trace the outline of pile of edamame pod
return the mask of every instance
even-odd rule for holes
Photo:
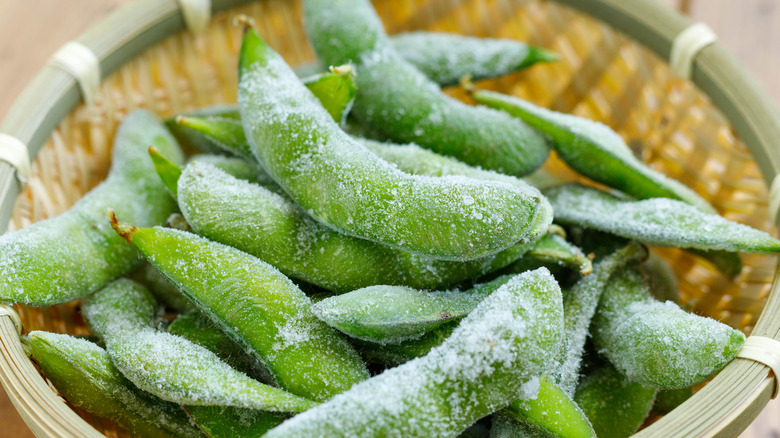
[[[331,70],[301,80],[247,21],[240,50],[238,107],[211,107],[162,122],[144,110],[128,114],[116,134],[110,176],[65,214],[0,237],[0,300],[44,307],[81,298],[81,310],[94,336],[86,338],[36,331],[25,337],[29,352],[58,391],[74,405],[113,420],[136,437],[547,436],[559,437],[628,436],[637,430],[652,409],[666,413],[691,395],[693,386],[711,377],[737,355],[745,335],[717,321],[685,312],[678,304],[676,278],[668,265],[644,245],[681,247],[711,261],[731,277],[741,270],[738,252],[778,253],[780,242],[763,232],[723,219],[697,193],[643,165],[614,131],[599,123],[543,109],[514,97],[468,87],[479,105],[467,105],[440,92],[466,75],[479,79],[501,75],[556,58],[551,52],[516,42],[421,32],[388,38],[368,0],[305,0],[304,23],[318,57]],[[573,169],[609,190],[558,181],[537,171],[552,148]]]

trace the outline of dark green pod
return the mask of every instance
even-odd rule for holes
[[[120,126],[115,138],[111,169],[107,179],[83,198],[67,212],[55,218],[36,223],[19,231],[0,236],[0,301],[21,303],[37,306],[46,306],[66,302],[87,295],[114,279],[132,270],[139,262],[136,251],[112,231],[106,219],[106,209],[110,207],[134,222],[147,226],[163,224],[168,216],[176,210],[176,205],[155,173],[147,151],[148,145],[154,145],[174,162],[181,163],[184,158],[175,140],[153,114],[139,110],[128,115]]]
[[[198,430],[190,424],[184,411],[176,404],[164,401],[138,389],[135,385],[125,378],[112,363],[106,351],[91,342],[66,335],[36,331],[29,333],[29,346],[34,358],[44,372],[47,378],[72,405],[82,408],[91,413],[110,419],[129,431],[134,436],[147,438],[190,437],[200,436]]]
[[[138,228],[114,222],[117,232],[134,244],[141,254],[167,278],[171,281],[225,332],[271,372],[278,385],[294,394],[317,400],[326,400],[368,377],[368,372],[356,352],[332,329],[317,319],[310,310],[310,300],[291,281],[272,266],[237,249],[213,242],[190,233],[164,228]]]
[[[636,432],[650,412],[657,392],[656,388],[632,381],[609,365],[608,365],[597,369],[589,375],[585,376],[578,386],[574,399],[579,407],[584,411],[599,438],[626,438]]]
[[[280,413],[228,407],[212,406],[189,406],[185,408],[199,428],[210,438],[260,438],[269,430],[285,421],[290,416]]]
[[[619,135],[603,124],[576,116],[552,111],[537,106],[518,98],[494,92],[481,90],[474,93],[473,97],[478,101],[492,107],[501,109],[519,118],[550,137],[558,154],[567,164],[580,173],[592,179],[617,189],[637,199],[668,198],[680,200],[695,206],[703,212],[715,214],[714,208],[690,188],[653,170],[637,159]]]

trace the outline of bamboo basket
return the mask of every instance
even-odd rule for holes
[[[652,0],[561,0],[557,2],[513,0],[374,0],[389,33],[421,29],[457,32],[471,35],[513,38],[558,51],[562,60],[477,85],[513,94],[544,106],[601,121],[616,129],[650,166],[685,183],[713,204],[726,218],[772,232],[767,188],[780,169],[780,149],[771,145],[780,135],[780,115],[751,77],[717,43],[704,48],[693,61],[691,82],[676,77],[666,64],[675,37],[692,23]],[[266,0],[242,6],[243,0],[213,0],[213,16],[204,33],[185,31],[185,20],[176,0],[136,0],[77,39],[99,57],[102,82],[91,105],[80,104],[81,90],[72,76],[56,66],[46,66],[16,102],[0,129],[24,142],[34,160],[28,186],[21,192],[13,167],[0,160],[0,229],[14,230],[63,212],[106,175],[113,134],[121,118],[132,109],[143,106],[164,117],[205,105],[236,101],[236,59],[241,32],[230,24],[232,16],[242,13],[254,17],[264,38],[294,66],[315,60],[302,28],[300,1]],[[37,436],[128,436],[109,422],[68,406],[48,384],[22,350],[18,334],[36,329],[78,334],[87,333],[75,302],[48,308],[17,306],[0,311],[0,380],[23,418]],[[659,250],[674,266],[680,279],[682,299],[697,313],[711,316],[749,334],[780,339],[780,316],[775,257],[743,255],[744,271],[734,282],[726,279],[705,262],[678,250]],[[746,428],[769,400],[775,383],[767,365],[738,358],[680,407],[642,430],[637,436],[735,436]],[[545,166],[562,176],[574,177],[554,158]],[[467,100],[458,89],[447,92]]]

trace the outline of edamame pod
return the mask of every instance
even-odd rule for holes
[[[344,233],[422,254],[450,260],[467,260],[494,254],[515,244],[529,242],[544,232],[551,223],[552,211],[538,190],[460,177],[428,178],[406,174],[391,166],[353,140],[338,127],[306,88],[302,86],[282,58],[268,47],[255,30],[250,28],[245,32],[239,60],[239,105],[248,140],[257,159],[265,169],[303,209],[319,221]]]
[[[583,378],[582,382],[578,385],[574,399],[579,407],[584,411],[599,438],[626,438],[636,432],[650,412],[657,392],[656,388],[632,381],[609,365],[599,368]]]
[[[620,198],[611,194],[576,184],[568,184],[550,189],[545,192],[554,208],[556,221],[567,224],[577,224],[651,245],[701,249],[706,250],[722,250],[755,253],[780,253],[780,242],[763,232],[744,225],[729,221],[719,216],[702,212],[686,203],[669,199],[659,198],[636,201]]]
[[[127,276],[131,279],[146,286],[154,296],[156,300],[177,313],[188,313],[197,310],[193,303],[187,298],[171,283],[166,279],[153,267],[145,262]]]
[[[241,438],[260,438],[269,430],[283,422],[290,416],[281,413],[220,406],[188,406],[186,409],[197,426],[210,438],[236,437]]]
[[[161,400],[139,389],[122,375],[113,364],[105,350],[91,342],[67,335],[36,331],[29,333],[29,346],[33,357],[40,366],[46,376],[69,403],[97,415],[108,418],[127,430],[134,436],[154,438],[179,437],[200,437],[199,431],[190,424],[184,412],[178,405]]]
[[[453,290],[429,292],[406,287],[381,285],[371,286],[325,299],[312,306],[312,310],[316,316],[329,325],[350,336],[362,340],[381,343],[398,343],[408,339],[416,338],[452,320],[462,318],[470,312],[484,299],[512,278],[512,276],[503,276],[488,283],[475,285],[472,289],[464,291]]]
[[[179,182],[179,203],[184,216],[196,232],[212,240],[235,247],[268,262],[287,275],[338,292],[344,292],[377,284],[401,285],[422,289],[440,288],[502,268],[518,258],[528,249],[529,245],[517,245],[488,257],[462,262],[437,260],[338,233],[314,221],[285,197],[275,194],[264,188],[235,178],[205,163],[191,163],[184,170]]]
[[[332,329],[316,318],[310,310],[311,302],[300,289],[271,265],[238,250],[186,232],[163,228],[138,228],[118,222],[112,217],[112,224],[120,235],[132,243],[149,262],[170,280],[227,334],[270,371],[278,385],[294,394],[320,401],[326,400],[368,377],[368,372],[354,349]]]
[[[558,54],[538,47],[531,46],[519,41],[507,39],[478,38],[449,33],[420,31],[393,35],[390,39],[392,46],[401,57],[410,63],[431,80],[443,86],[457,84],[460,79],[467,76],[474,80],[499,76],[521,70],[539,62],[548,62],[558,60]]]
[[[709,214],[717,214],[712,206],[692,190],[681,183],[653,170],[637,159],[621,137],[607,126],[591,120],[542,108],[518,98],[491,91],[480,90],[473,93],[473,97],[480,103],[503,110],[520,119],[549,136],[552,140],[558,156],[574,169],[585,176],[619,190],[637,199],[662,198],[676,199],[688,203]]]
[[[294,417],[268,432],[266,438],[313,436],[453,436],[480,419],[525,393],[529,399],[537,392],[539,372],[548,366],[559,346],[562,327],[562,308],[560,290],[549,272],[542,268],[516,277],[492,294],[467,316],[444,343],[423,357],[387,371],[355,386],[348,391],[313,409]]]
[[[721,369],[736,356],[745,339],[744,334],[714,320],[687,313],[671,302],[661,303],[652,299],[636,266],[614,274],[605,291],[593,322],[593,340],[596,347],[617,369],[634,381],[664,389],[688,387],[707,379]]]
[[[147,153],[147,147],[152,143],[174,162],[181,163],[184,158],[175,141],[153,114],[139,110],[128,115],[120,126],[116,135],[112,159],[112,166],[107,179],[78,202],[67,212],[55,218],[39,222],[15,232],[0,236],[0,301],[21,303],[37,306],[48,306],[76,299],[96,290],[108,282],[132,270],[140,262],[134,248],[113,233],[105,219],[106,208],[114,206],[121,214],[137,223],[148,226],[164,223],[167,217],[176,210],[176,205],[157,176]]]
[[[142,286],[128,279],[118,279],[84,300],[82,307],[83,314],[93,332],[103,338],[112,361],[124,376],[140,388],[168,401],[186,405],[229,406],[283,412],[300,412],[313,407],[316,403],[278,388],[263,384],[233,369],[208,350],[183,338],[155,330],[153,323],[157,306],[151,294]]]
[[[544,266],[556,273],[552,268],[558,268],[562,267],[577,271],[582,276],[586,276],[590,274],[593,268],[591,259],[583,253],[581,249],[567,241],[561,234],[549,233],[534,242],[533,247],[525,254],[510,265],[500,271],[503,274],[517,273],[538,268]],[[558,226],[554,225],[550,229]]]
[[[576,388],[579,375],[582,354],[591,323],[602,295],[611,276],[631,261],[646,257],[647,249],[633,241],[626,246],[616,251],[603,259],[596,264],[591,275],[582,278],[573,286],[564,299],[564,319],[565,329],[562,346],[557,355],[557,364],[552,373],[552,377],[569,396],[573,396]]]
[[[304,4],[304,25],[317,54],[326,64],[335,65],[352,62],[356,65],[358,91],[352,113],[359,119],[393,140],[402,143],[411,142],[443,154],[453,156],[469,164],[518,176],[530,173],[544,162],[549,152],[549,146],[544,138],[519,120],[501,112],[485,107],[470,106],[444,95],[438,86],[405,60],[393,49],[375,12],[368,0],[306,0]]]

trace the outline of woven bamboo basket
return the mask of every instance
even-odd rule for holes
[[[477,85],[513,94],[544,106],[598,120],[616,129],[645,161],[658,170],[685,183],[711,202],[724,217],[772,232],[767,189],[780,169],[780,149],[771,143],[780,137],[780,115],[746,72],[717,43],[705,47],[692,61],[692,81],[678,78],[667,65],[673,41],[691,22],[652,0],[561,0],[557,3],[516,0],[374,0],[389,33],[421,29],[517,39],[558,51],[562,60]],[[294,66],[315,60],[302,27],[300,1],[267,0],[245,5],[239,0],[214,0],[211,5],[213,16],[204,32],[185,31],[185,18],[176,0],[136,0],[77,39],[98,57],[102,81],[91,105],[82,104],[80,86],[73,76],[57,66],[46,66],[16,102],[0,131],[24,142],[34,160],[28,186],[21,191],[13,166],[0,160],[0,229],[14,230],[65,211],[107,174],[112,136],[124,114],[143,106],[164,117],[205,105],[236,101],[236,60],[241,32],[230,23],[239,12],[254,17],[264,38]],[[75,334],[88,333],[74,302],[49,308],[15,307],[0,314],[0,379],[21,415],[37,436],[127,436],[110,422],[69,407],[46,382],[22,350],[18,334],[36,329]],[[780,339],[780,310],[774,257],[743,255],[745,270],[732,282],[705,262],[678,250],[658,250],[677,269],[683,299],[697,313],[710,316],[752,335]],[[750,423],[770,399],[775,382],[768,366],[738,358],[679,408],[640,431],[639,436],[735,436]],[[552,172],[572,178],[576,177],[554,158],[546,165]],[[467,100],[460,90],[447,91]]]

